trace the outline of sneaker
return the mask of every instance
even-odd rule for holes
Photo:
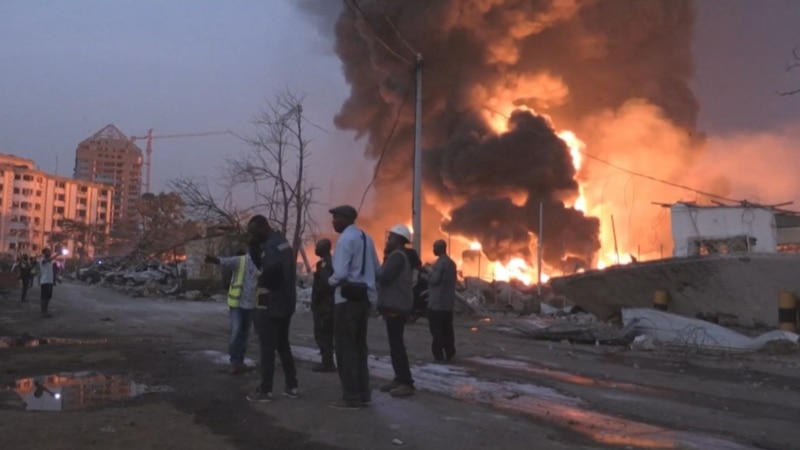
[[[413,387],[405,384],[400,384],[389,392],[392,397],[406,397],[414,395],[415,391]]]
[[[258,387],[253,392],[247,395],[247,400],[251,402],[256,402],[267,403],[273,401],[273,394],[270,392],[263,393]]]
[[[286,388],[283,393],[284,396],[291,399],[298,399],[300,396],[299,392],[297,388]]]
[[[381,392],[387,393],[398,387],[399,385],[397,382],[393,381],[390,382],[385,384],[380,385],[378,389]]]
[[[352,410],[357,410],[361,409],[363,405],[360,403],[348,402],[343,399],[338,400],[330,403],[330,407],[335,409]]]

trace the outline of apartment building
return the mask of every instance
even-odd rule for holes
[[[16,156],[0,154],[0,253],[39,253],[43,248],[59,245],[71,251],[77,251],[77,242],[63,238],[65,221],[72,221],[90,226],[98,233],[108,235],[113,219],[113,186],[104,184],[56,176],[36,169],[34,161]],[[91,242],[86,242],[84,250],[87,255],[94,255],[96,250]]]
[[[90,137],[79,143],[77,148],[74,172],[74,178],[102,183],[111,183],[114,187],[114,216],[111,221],[116,225],[136,228],[137,214],[136,205],[141,196],[142,169],[143,161],[142,151],[112,123],[105,127]]]

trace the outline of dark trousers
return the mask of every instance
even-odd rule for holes
[[[21,301],[26,301],[28,291],[32,285],[33,277],[34,276],[22,276],[21,278],[22,286]]]
[[[46,313],[49,306],[50,301],[52,298],[53,288],[53,284],[49,283],[40,284],[41,306],[41,311]]]
[[[253,309],[244,309],[233,306],[230,310],[230,327],[229,348],[230,364],[243,364],[246,352],[250,329],[253,318]]]
[[[440,361],[454,357],[456,352],[454,340],[453,321],[453,311],[443,311],[427,310],[428,317],[429,329],[432,336],[432,353],[435,360]]]
[[[324,364],[333,364],[334,352],[334,306],[332,300],[329,304],[313,306],[314,337],[322,356],[322,360]]]
[[[404,342],[404,331],[407,320],[406,316],[395,316],[391,317],[385,317],[385,321],[390,349],[391,360],[395,375],[394,381],[400,384],[404,384],[413,387],[414,382],[411,375],[409,362],[406,349]]]
[[[298,388],[297,373],[289,341],[289,332],[291,317],[270,317],[265,310],[258,309],[256,312],[261,361],[261,380],[260,391],[266,393],[272,391],[275,366],[275,352],[279,354],[285,377],[285,387],[289,389]]]
[[[336,361],[342,387],[344,400],[349,403],[360,404],[371,399],[369,380],[367,334],[370,306],[368,298],[355,301],[348,301],[335,305],[334,324]]]

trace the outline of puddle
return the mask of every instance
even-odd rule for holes
[[[108,343],[108,339],[80,339],[58,338],[40,338],[29,336],[24,336],[20,337],[0,337],[0,348],[25,347],[35,347],[49,345],[59,345],[104,344]]]
[[[418,388],[451,397],[481,404],[497,409],[525,415],[578,433],[601,444],[648,449],[672,449],[676,448],[706,450],[712,448],[718,450],[739,450],[754,449],[734,442],[706,434],[678,431],[594,411],[582,399],[565,395],[551,388],[531,384],[489,381],[477,378],[469,368],[451,365],[425,364],[412,367],[415,384]],[[376,377],[390,380],[394,375],[389,358],[371,356],[369,362],[370,373]],[[320,358],[316,349],[292,346],[292,351],[297,360],[316,362]]]
[[[146,394],[172,392],[171,388],[164,386],[150,386],[134,382],[130,377],[122,375],[108,375],[92,372],[79,372],[77,373],[61,373],[37,377],[17,379],[13,386],[4,387],[2,391],[15,393],[17,397],[16,402],[6,402],[8,406],[31,411],[71,411],[106,406]]]

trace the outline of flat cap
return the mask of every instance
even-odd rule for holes
[[[347,218],[351,220],[355,220],[358,214],[356,209],[349,205],[340,205],[329,210],[329,213],[336,215],[340,215]]]

